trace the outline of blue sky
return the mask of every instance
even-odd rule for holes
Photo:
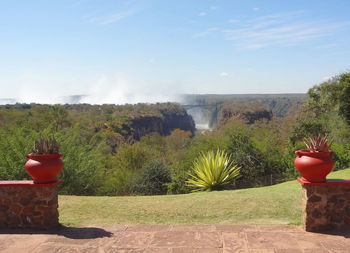
[[[284,93],[305,92],[314,85],[350,69],[350,1],[346,0],[277,0],[238,1],[230,0],[124,0],[116,1],[88,0],[32,1],[0,0],[0,98],[15,98],[22,102],[40,102],[45,103],[62,102],[62,97],[79,94],[87,95],[82,102],[103,103],[150,102],[172,100],[176,94],[187,93]]]

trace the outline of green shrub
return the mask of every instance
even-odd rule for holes
[[[294,145],[299,141],[302,141],[305,137],[312,136],[323,135],[328,132],[325,125],[324,124],[321,120],[317,119],[312,119],[308,118],[305,120],[299,120],[293,127],[292,132],[289,138],[290,142]]]
[[[224,188],[224,186],[230,183],[239,176],[240,168],[236,165],[234,165],[234,161],[232,161],[230,156],[229,156],[223,151],[217,150],[216,153],[210,150],[207,154],[203,154],[198,158],[194,161],[191,173],[188,174],[193,178],[187,181],[190,187],[197,188],[192,191],[211,190],[220,190]]]
[[[168,183],[171,181],[170,174],[169,170],[166,168],[162,162],[158,160],[154,160],[145,165],[143,170],[134,181],[131,189],[133,193],[144,195],[159,195],[167,193],[167,187],[166,183]]]
[[[264,160],[264,167],[262,172],[260,173],[266,175],[279,174],[285,170],[285,167],[283,158],[285,149],[285,145],[288,139],[283,137],[279,127],[281,124],[279,120],[271,121],[262,120],[254,122],[256,123],[251,126],[252,134],[251,140],[252,140],[256,149],[260,151],[261,155],[260,157]]]
[[[254,185],[253,179],[259,176],[265,175],[265,171],[267,167],[266,162],[263,155],[260,150],[257,149],[253,142],[248,134],[241,131],[236,131],[231,133],[230,134],[230,141],[227,148],[227,152],[231,155],[238,165],[242,167],[241,174],[243,179],[252,181],[252,185]]]
[[[333,143],[332,148],[333,153],[334,151],[333,158],[335,162],[334,170],[344,169],[349,167],[350,165],[350,144],[343,144]]]
[[[99,168],[96,157],[97,157],[96,151],[89,145],[85,144],[80,132],[70,130],[65,133],[61,132],[56,133],[57,140],[60,144],[60,151],[63,155],[62,159],[64,162],[64,167],[59,176],[59,178],[64,181],[60,187],[60,194],[89,195],[95,194],[98,187],[98,180],[96,180],[96,173]]]
[[[105,181],[103,185],[99,190],[99,194],[104,195],[114,196],[119,195],[130,195],[132,191],[133,180],[138,173],[137,171],[130,170],[122,168],[120,168],[107,175]]]
[[[298,142],[294,145],[293,146],[291,142],[287,144],[286,151],[283,157],[284,165],[285,165],[285,169],[284,173],[283,173],[286,178],[287,179],[291,180],[296,178],[300,176],[299,172],[297,170],[294,165],[295,158],[298,157],[295,155],[295,151],[298,150],[305,149],[305,146],[303,142]]]
[[[186,162],[182,161],[179,161],[171,166],[170,172],[171,176],[171,182],[167,184],[168,188],[168,194],[183,194],[191,192],[186,182],[188,178],[187,167],[186,166]]]
[[[30,178],[26,172],[24,166],[27,160],[25,156],[26,154],[30,153],[32,148],[34,139],[39,136],[33,131],[25,128],[15,127],[11,128],[0,128],[0,180],[17,180],[28,179]]]
[[[119,168],[124,168],[130,170],[140,170],[144,166],[146,162],[150,160],[152,156],[152,150],[140,145],[140,143],[136,143],[132,145],[126,144],[122,144],[118,150],[118,151],[115,157],[115,161]]]

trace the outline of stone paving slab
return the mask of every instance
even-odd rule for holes
[[[102,253],[107,252],[130,253],[235,253],[299,253],[350,252],[350,231],[339,231],[335,233],[323,234],[306,232],[296,226],[256,226],[220,225],[194,226],[148,225],[116,225],[114,226],[84,227],[65,227],[52,231],[8,230],[0,230],[0,252],[33,252],[46,253],[77,252],[93,252]]]

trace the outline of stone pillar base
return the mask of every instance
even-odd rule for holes
[[[297,179],[302,186],[302,212],[303,210],[302,218],[305,231],[326,231],[338,229],[350,228],[350,179],[343,180],[339,179],[330,179],[323,183],[312,183],[300,178]]]
[[[59,181],[49,184],[34,184],[33,181],[0,181],[0,228],[19,228],[42,229],[50,229],[55,228],[59,225],[58,216],[59,218],[58,209],[58,192],[57,185],[63,182]]]

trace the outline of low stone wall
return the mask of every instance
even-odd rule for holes
[[[302,196],[303,224],[306,231],[326,231],[338,229],[350,228],[350,180],[331,179],[326,181],[325,183],[311,183],[299,178],[298,180],[302,186]]]
[[[0,181],[0,228],[21,228],[44,229],[49,229],[57,227],[59,224],[58,219],[59,215],[57,210],[58,206],[58,192],[57,185],[61,183],[62,181],[50,184],[34,184],[33,181]]]

